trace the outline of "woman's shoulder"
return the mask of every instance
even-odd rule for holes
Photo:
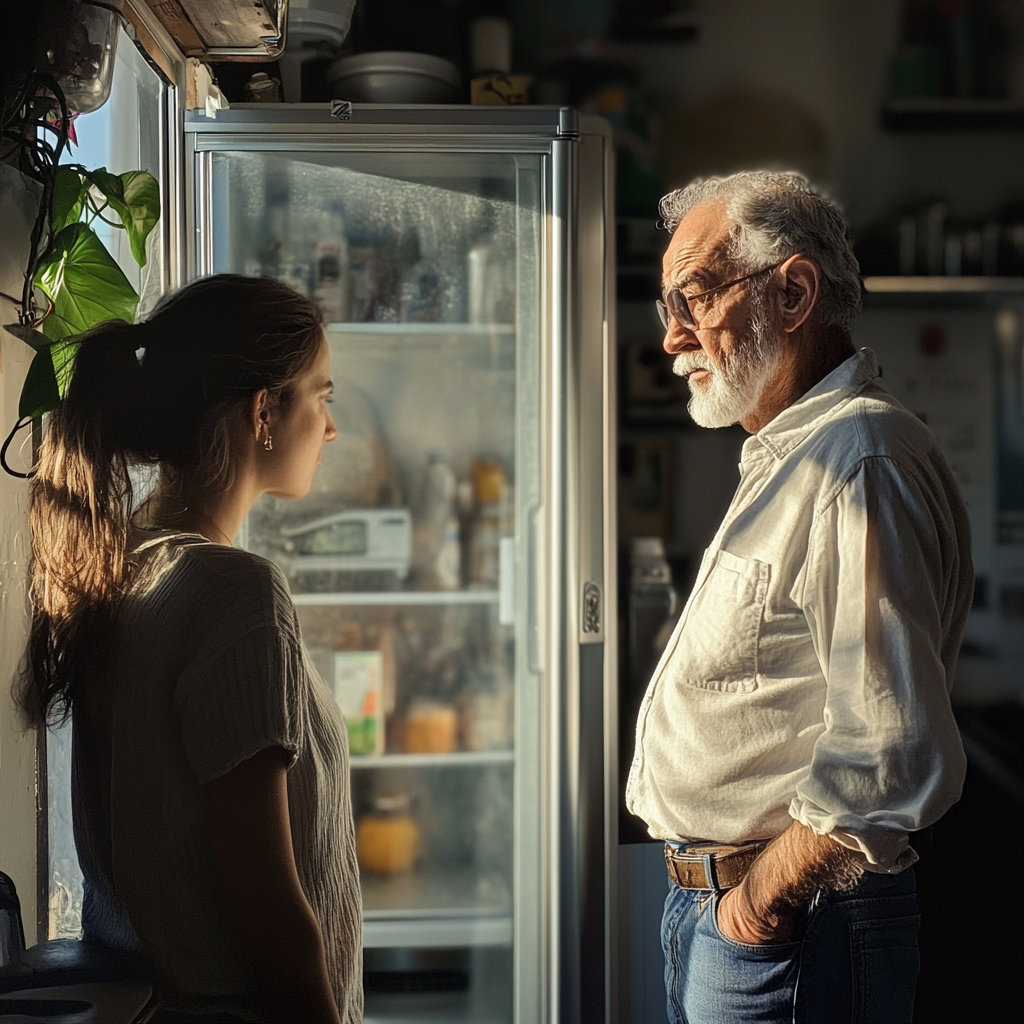
[[[165,533],[146,537],[131,550],[140,568],[139,579],[143,589],[151,592],[156,588],[185,599],[193,611],[217,618],[228,615],[238,623],[240,617],[282,625],[293,618],[294,610],[287,582],[279,567],[270,560],[248,550],[213,543],[197,534]]]

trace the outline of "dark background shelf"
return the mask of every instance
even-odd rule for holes
[[[890,131],[971,131],[1024,130],[1024,106],[1000,101],[971,100],[953,101],[933,100],[891,102],[882,108],[882,123],[884,128]]]

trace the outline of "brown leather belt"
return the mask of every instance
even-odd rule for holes
[[[666,863],[670,877],[677,886],[686,889],[724,889],[734,887],[741,882],[758,856],[769,845],[769,840],[765,840],[738,845],[705,843],[691,845],[680,850],[666,844],[664,848]]]

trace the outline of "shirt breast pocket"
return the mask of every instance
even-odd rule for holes
[[[680,639],[680,649],[676,652],[677,678],[679,682],[700,688],[732,693],[748,693],[757,688],[758,648],[771,566],[758,560],[742,558],[721,549],[700,590],[694,596]]]

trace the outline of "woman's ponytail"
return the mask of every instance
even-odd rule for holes
[[[62,403],[50,414],[30,492],[30,526],[32,553],[32,619],[28,669],[18,700],[31,723],[42,724],[54,711],[59,719],[68,716],[74,696],[74,666],[81,666],[104,615],[116,602],[123,586],[126,533],[133,500],[128,454],[136,447],[140,405],[141,374],[137,352],[145,328],[113,320],[88,334],[79,345],[73,374]]]

